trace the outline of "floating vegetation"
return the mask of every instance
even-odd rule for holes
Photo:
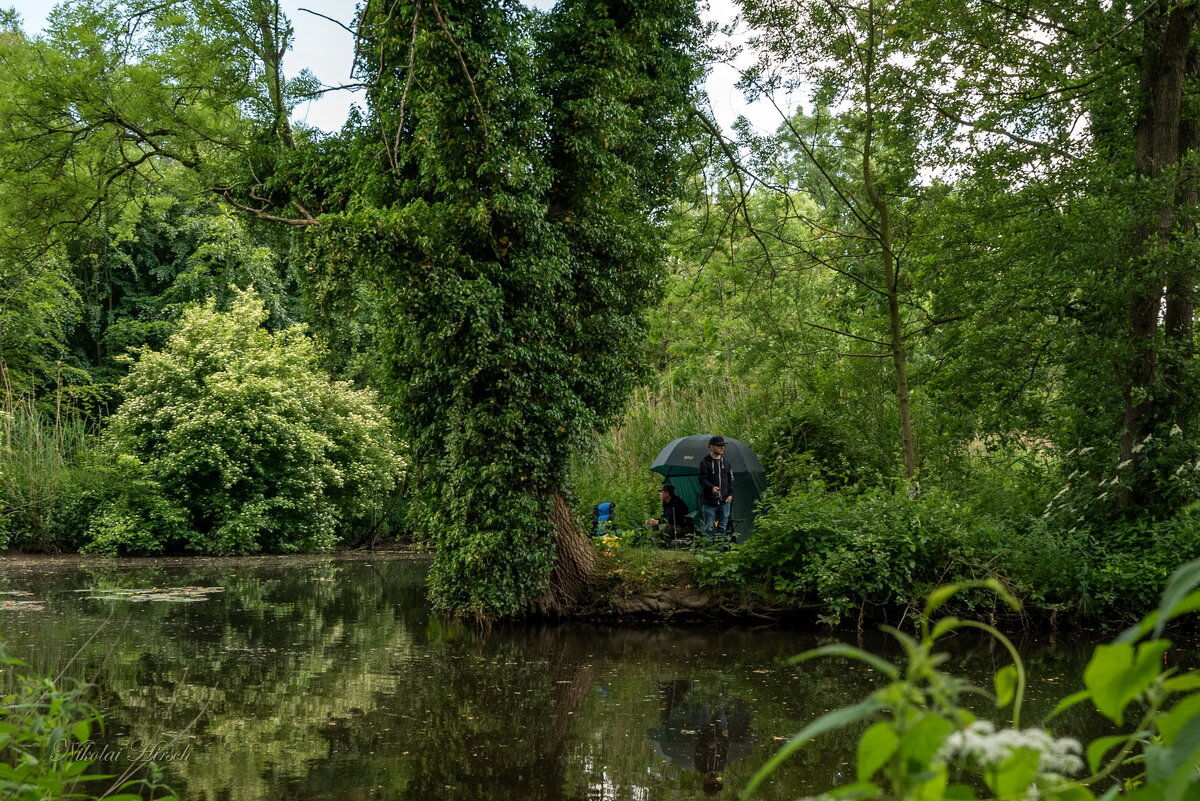
[[[41,601],[33,600],[4,599],[0,601],[0,611],[43,611],[45,607]],[[31,596],[31,593],[21,592],[2,592],[0,596]]]
[[[78,591],[92,593],[84,597],[89,600],[125,601],[134,602],[162,602],[191,603],[209,600],[212,594],[223,592],[224,587],[204,587],[186,586],[188,587],[131,589],[91,589]]]
[[[26,591],[9,590],[0,592],[0,611],[44,611],[44,602],[33,598],[33,593]]]

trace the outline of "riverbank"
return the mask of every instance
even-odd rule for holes
[[[788,600],[764,587],[746,589],[703,580],[697,576],[698,556],[692,552],[641,548],[600,549],[591,595],[580,602],[572,617],[613,623],[626,622],[706,622],[736,624],[778,623],[813,630],[864,632],[883,625],[899,627],[915,620],[923,606],[926,592],[916,592],[908,602],[864,602],[850,615],[833,616],[828,607],[815,600]],[[1112,631],[1126,627],[1134,620],[1089,618],[1063,613],[1058,606],[1029,603],[1026,598],[1021,613],[1015,613],[990,591],[976,590],[961,594],[950,611],[962,617],[980,620],[1008,632],[1051,633],[1066,630]]]
[[[855,615],[835,621],[825,606],[816,602],[788,602],[766,591],[707,585],[697,579],[697,555],[691,552],[645,548],[598,549],[596,570],[589,591],[564,618],[610,624],[664,623],[785,624],[810,630],[862,631],[884,625],[902,626],[919,612],[920,596],[907,604],[863,605]],[[323,564],[405,560],[420,563],[432,559],[432,551],[425,547],[393,545],[375,550],[347,550],[307,554],[265,554],[245,556],[188,556],[105,557],[79,554],[0,553],[0,572],[9,577],[25,577],[82,570],[106,574],[157,568],[169,573],[222,568],[237,570],[265,567],[304,567]],[[1051,632],[1063,629],[1116,629],[1126,624],[1126,620],[1084,620],[1062,615],[1054,608],[1030,607],[1017,616],[990,598],[982,598],[978,604],[958,611],[1010,631]]]

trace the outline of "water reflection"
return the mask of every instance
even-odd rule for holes
[[[0,632],[10,651],[40,669],[89,681],[109,723],[100,747],[123,755],[105,768],[114,773],[136,761],[139,744],[166,742],[179,757],[165,764],[169,782],[189,800],[342,799],[592,801],[693,799],[721,788],[731,798],[777,747],[813,717],[860,699],[878,685],[878,676],[864,665],[827,659],[788,668],[782,659],[829,640],[815,635],[775,629],[527,625],[480,628],[431,616],[424,601],[424,564],[401,558],[317,558],[103,562],[59,569],[24,569],[0,561],[0,596],[30,602],[0,609]],[[824,737],[790,761],[757,796],[769,801],[819,793],[851,774],[857,732],[841,732]],[[1028,643],[1032,719],[1075,688],[1088,643],[1065,641]],[[981,683],[1005,661],[1005,655],[963,638],[954,662]],[[1080,706],[1063,717],[1078,733],[1096,724]],[[867,648],[888,650],[890,639],[868,639]],[[221,592],[179,593],[183,587],[224,588]]]
[[[744,699],[696,687],[689,679],[659,683],[661,723],[658,727],[648,730],[647,735],[657,753],[675,765],[702,774],[705,794],[715,795],[724,788],[723,772],[728,764],[750,755],[755,738],[750,727],[752,708]]]

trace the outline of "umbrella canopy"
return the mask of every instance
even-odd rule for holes
[[[757,458],[746,443],[725,436],[726,449],[723,456],[734,473],[735,483],[731,517],[735,524],[735,541],[744,542],[753,532],[755,504],[766,488],[766,475]],[[690,512],[697,512],[700,507],[698,475],[700,460],[709,453],[707,447],[712,435],[702,434],[675,439],[662,449],[651,465],[651,470],[664,476],[676,489],[676,494],[688,505]]]
[[[713,435],[701,434],[675,439],[662,449],[649,469],[668,477],[684,475],[698,475],[700,460],[708,454],[708,443]],[[746,444],[733,438],[724,437],[726,445],[724,456],[735,475],[741,473],[766,474],[755,456]]]

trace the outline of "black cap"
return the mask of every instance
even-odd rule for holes
[[[717,435],[710,438],[708,445],[709,447],[716,446],[723,446],[726,444],[725,439],[721,436]]]
[[[673,495],[675,494],[675,487],[670,484],[664,484],[660,487],[660,491],[665,491]]]

